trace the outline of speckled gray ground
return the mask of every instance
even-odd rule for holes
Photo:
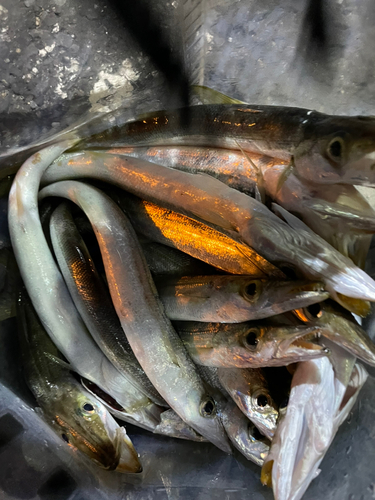
[[[255,103],[295,105],[336,113],[354,113],[375,114],[375,29],[375,5],[373,0],[331,0],[332,13],[331,34],[337,34],[330,43],[330,64],[322,67],[313,62],[307,65],[295,58],[305,0],[202,0],[203,13],[191,12],[196,0],[176,0],[152,3],[165,27],[170,28],[174,51],[184,51],[188,68],[194,82],[210,86],[241,99]],[[26,144],[72,123],[91,110],[106,111],[125,104],[129,95],[142,95],[143,89],[153,89],[157,104],[168,106],[172,100],[162,80],[128,37],[104,0],[0,0],[0,154],[9,147]],[[40,419],[28,406],[30,399],[20,381],[14,342],[14,322],[0,324],[0,399],[0,418],[9,411],[25,428],[8,444],[0,443],[0,490],[2,499],[25,498],[33,499],[54,498],[51,492],[44,497],[36,491],[57,470],[69,471],[73,491],[58,497],[72,500],[123,499],[132,500],[177,499],[270,500],[273,494],[259,484],[259,470],[240,456],[228,457],[208,444],[187,443],[153,436],[133,428],[128,430],[141,454],[146,471],[140,479],[102,472],[80,460],[73,462],[69,452],[41,423]],[[375,379],[370,377],[349,419],[341,428],[322,465],[322,471],[304,496],[306,500],[369,500],[375,498],[374,452],[375,448]]]

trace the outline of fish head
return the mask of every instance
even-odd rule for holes
[[[300,320],[307,324],[319,326],[322,336],[329,339],[346,350],[354,356],[375,367],[375,345],[367,334],[354,319],[351,314],[338,304],[330,300],[319,304],[315,304],[299,310],[295,310],[294,313]]]
[[[228,402],[222,413],[222,420],[226,431],[230,439],[234,445],[244,456],[261,467],[268,454],[270,447],[270,442],[258,429],[239,409],[232,401],[228,401]]]
[[[342,117],[330,118],[321,126],[318,137],[313,138],[310,136],[307,140],[302,142],[296,150],[294,158],[294,164],[299,175],[315,183],[341,183],[371,186],[375,185],[375,117],[354,116],[352,117]]]
[[[258,388],[247,397],[242,399],[242,404],[245,406],[246,414],[251,415],[252,420],[263,434],[272,440],[272,438],[276,428],[278,417],[278,411],[269,393],[263,388]]]
[[[319,331],[319,327],[315,326],[288,326],[274,325],[264,324],[266,325],[250,327],[242,336],[242,343],[253,355],[256,360],[258,366],[279,366],[329,355],[329,350],[321,346],[314,342],[314,337]]]
[[[117,470],[121,472],[138,472],[142,470],[137,454],[124,428],[120,428],[103,404],[94,398],[90,393],[83,389],[78,386],[67,391],[61,392],[58,405],[53,416],[54,423],[64,441],[72,447],[79,450],[101,467],[108,470]]]

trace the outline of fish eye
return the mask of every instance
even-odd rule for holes
[[[200,415],[206,418],[211,418],[215,416],[216,414],[216,407],[215,403],[212,398],[209,397],[201,403],[200,408]]]
[[[334,137],[329,144],[327,149],[327,153],[330,159],[337,163],[341,161],[344,153],[344,146],[345,148],[344,140],[340,137]]]
[[[309,306],[304,309],[306,317],[311,320],[317,319],[322,317],[323,313],[323,311],[321,305],[318,303],[317,303]]]
[[[69,439],[65,433],[64,432],[61,436],[64,441],[69,444]]]
[[[85,403],[82,408],[83,408],[84,411],[88,413],[94,413],[95,409],[93,405],[90,403]]]
[[[279,407],[280,410],[286,409],[288,405],[289,399],[288,397],[287,397],[283,399]]]
[[[250,423],[248,426],[248,433],[249,437],[257,441],[262,440],[264,437],[256,426]]]
[[[246,299],[253,300],[259,296],[261,286],[260,283],[261,282],[253,281],[251,282],[250,282],[244,287],[243,294]]]
[[[263,394],[259,394],[256,398],[256,401],[257,405],[263,408],[269,405],[269,400],[267,395]]]
[[[257,346],[259,342],[258,335],[259,337],[259,331],[257,328],[253,328],[246,332],[243,338],[243,343],[245,347],[254,350]]]

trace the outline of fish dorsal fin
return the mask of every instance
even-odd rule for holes
[[[302,230],[310,233],[316,236],[314,232],[302,221],[279,205],[275,203],[272,203],[272,209],[274,213],[284,220],[289,226],[296,230]]]
[[[196,95],[200,100],[204,104],[246,104],[245,102],[228,96],[220,92],[205,86],[196,85],[192,85],[191,88],[192,93]]]

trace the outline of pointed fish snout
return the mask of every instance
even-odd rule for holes
[[[141,473],[143,469],[137,453],[124,428],[122,427],[117,429],[116,436],[116,442],[117,448],[119,452],[120,457],[119,462],[115,470],[118,472],[127,473]]]
[[[285,293],[284,297],[285,301],[291,301],[293,304],[293,308],[307,307],[308,306],[325,300],[329,298],[329,293],[325,289],[324,284],[320,282],[304,282],[296,282],[283,285],[283,290]]]
[[[302,359],[315,358],[322,356],[329,355],[331,351],[323,345],[320,345],[314,342],[314,336],[321,333],[321,328],[317,326],[297,326],[293,327],[290,327],[283,332],[279,332],[279,341],[280,343],[275,356],[279,359],[288,358],[295,358],[295,361],[301,361]]]

